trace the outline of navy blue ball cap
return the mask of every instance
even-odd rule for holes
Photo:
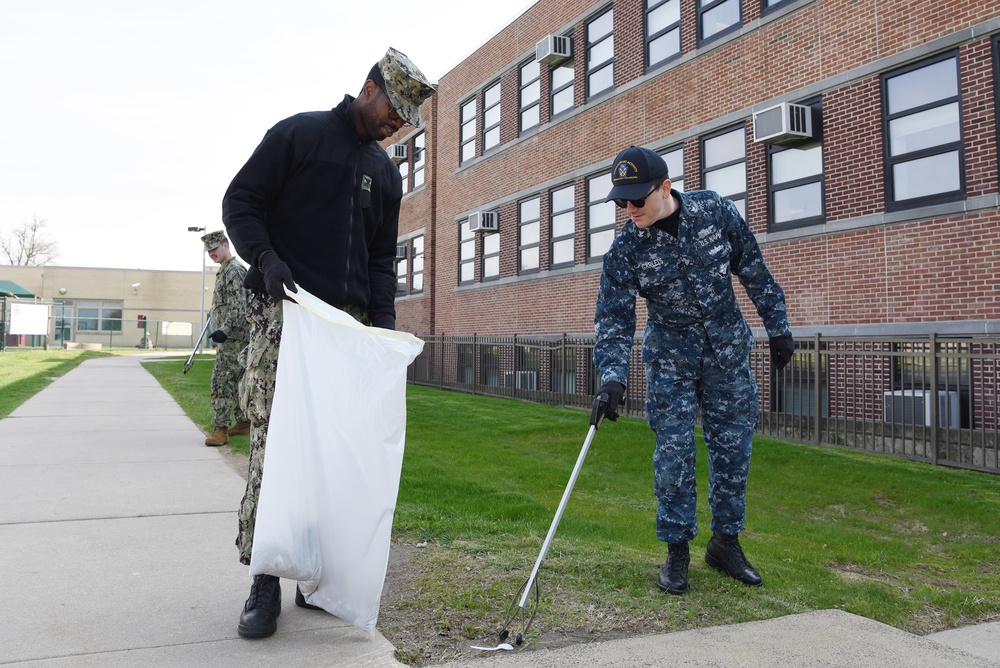
[[[619,153],[614,162],[611,174],[613,186],[605,201],[611,201],[615,199],[637,200],[646,196],[656,181],[668,178],[668,171],[666,163],[662,157],[653,151],[646,148],[631,146]]]

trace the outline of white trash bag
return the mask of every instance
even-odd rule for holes
[[[269,574],[299,581],[307,601],[374,635],[388,560],[392,524],[404,450],[406,414],[406,368],[422,350],[423,342],[410,334],[363,326],[347,314],[300,289],[283,302],[283,325],[276,382],[266,445],[263,475],[256,518],[250,575]]]

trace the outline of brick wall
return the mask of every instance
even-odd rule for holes
[[[697,47],[696,0],[681,0],[681,59],[648,74],[644,69],[644,3],[640,0],[615,2],[615,92],[586,104],[586,22],[610,5],[588,1],[541,0],[441,79],[434,113],[432,188],[406,196],[400,230],[428,226],[426,297],[400,304],[400,319],[413,331],[456,333],[550,333],[591,331],[599,268],[586,265],[586,175],[606,171],[613,156],[628,144],[666,146],[667,139],[679,135],[685,151],[685,189],[700,188],[700,141],[705,129],[720,130],[719,119],[740,112],[729,124],[744,123],[747,139],[747,219],[756,234],[768,233],[767,149],[753,140],[749,109],[813,86],[821,86],[826,224],[800,234],[766,239],[764,255],[786,292],[792,324],[813,326],[1000,319],[994,294],[1000,243],[996,238],[998,211],[932,213],[915,219],[878,223],[886,208],[880,74],[935,53],[928,44],[1000,16],[997,5],[976,0],[916,1],[819,0],[789,3],[790,11],[768,13],[761,20],[759,2],[743,2],[743,33]],[[995,77],[989,34],[942,46],[959,50],[967,198],[998,195]],[[549,67],[542,65],[541,127],[518,136],[519,68],[543,36],[568,30],[574,35],[576,111],[549,125]],[[458,225],[469,212],[482,208],[500,210],[501,279],[458,287]],[[548,191],[571,181],[576,183],[576,266],[572,272],[549,273]],[[536,195],[541,201],[541,273],[530,280],[518,276],[518,199]],[[482,88],[500,78],[503,84],[501,146],[482,157]],[[478,159],[459,165],[459,104],[474,95],[479,101]],[[752,326],[760,326],[751,304],[743,296],[740,300]],[[477,238],[477,282],[483,245]],[[857,220],[874,221],[856,230],[850,224]],[[911,49],[909,58],[892,58]]]

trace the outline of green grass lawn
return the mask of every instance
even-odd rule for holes
[[[764,588],[747,588],[706,567],[701,556],[710,534],[704,445],[699,441],[699,536],[693,544],[690,592],[681,597],[664,596],[654,584],[666,547],[655,539],[652,485],[653,434],[643,420],[624,418],[615,423],[605,422],[597,433],[539,577],[543,601],[533,631],[609,632],[670,630],[755,620],[818,609],[841,609],[918,634],[999,617],[1000,608],[1000,477],[849,450],[800,445],[762,437],[756,439],[749,483],[747,531],[742,536],[745,552],[764,577]],[[437,627],[478,639],[495,632],[517,588],[531,571],[588,430],[589,412],[409,386],[407,442],[394,528],[396,542],[425,546],[407,605],[420,607]],[[186,377],[170,371],[165,363],[150,363],[148,367],[197,422],[204,422],[210,364],[196,365]]]
[[[666,548],[655,539],[651,465],[653,434],[642,420],[624,418],[600,427],[539,577],[542,600],[531,634],[589,634],[603,637],[742,622],[819,609],[841,609],[918,634],[1000,617],[1000,476],[939,467],[850,450],[801,445],[765,438],[756,439],[748,493],[748,528],[741,539],[748,556],[763,576],[764,588],[747,588],[711,570],[701,560],[709,535],[704,451],[699,452],[699,514],[702,532],[693,544],[690,589],[683,597],[665,596],[654,585]],[[494,636],[519,585],[529,575],[588,430],[588,412],[412,386],[408,388],[407,443],[394,528],[394,540],[415,552],[402,605],[439,631],[476,639]],[[9,351],[0,356],[0,416],[4,416],[52,379],[98,353],[59,351]],[[206,356],[181,375],[182,356],[144,363],[198,425],[210,422],[209,385],[212,356]],[[383,609],[386,636],[395,643],[393,615]],[[245,450],[245,436],[232,441]]]

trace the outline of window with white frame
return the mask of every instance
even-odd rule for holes
[[[482,234],[483,259],[482,260],[482,280],[494,280],[500,277],[500,234],[497,232],[487,232]]]
[[[551,191],[550,198],[550,266],[554,268],[573,265],[575,260],[575,186],[571,184]]]
[[[475,266],[476,246],[475,233],[471,231],[470,221],[466,220],[460,224],[459,235],[459,284],[472,283],[475,279]]]
[[[698,0],[697,8],[699,32],[699,42],[707,41],[737,29],[741,24],[741,0]]]
[[[115,301],[79,300],[77,304],[77,318],[76,331],[83,332],[122,332],[123,301]]]
[[[903,208],[958,199],[964,196],[964,155],[958,55],[951,53],[884,75],[882,79],[884,114],[884,138],[886,158],[887,209]]]
[[[411,293],[423,293],[424,279],[424,235],[420,235],[413,238],[411,244],[412,263],[411,284]]]
[[[610,187],[610,173],[606,173],[587,178],[587,262],[593,262],[601,260],[611,245],[615,237],[616,217],[616,207],[614,202],[604,202]]]
[[[483,107],[484,111],[483,130],[483,153],[487,152],[500,144],[501,100],[501,91],[500,82],[496,82],[484,91]]]
[[[614,84],[613,64],[614,59],[613,11],[610,9],[587,24],[586,73],[587,88],[586,93],[588,99],[613,88]]]
[[[541,92],[540,63],[533,59],[521,65],[520,70],[520,96],[519,100],[520,108],[520,132],[524,131],[539,125],[540,121],[540,96]]]
[[[540,265],[540,197],[537,196],[520,202],[518,206],[519,215],[518,226],[518,267],[519,273],[533,273],[539,271]]]
[[[425,154],[425,133],[421,132],[415,136],[412,143],[413,147],[413,189],[415,190],[424,184],[425,176],[424,170],[426,165]]]
[[[671,181],[671,188],[680,192],[684,192],[684,151],[682,146],[680,147],[668,149],[661,154],[667,164],[668,172],[668,176]]]
[[[551,75],[550,95],[551,99],[550,108],[550,117],[555,117],[574,108],[574,83],[575,79],[574,60],[564,62],[551,70]]]
[[[474,97],[462,104],[460,113],[461,131],[460,163],[467,161],[476,157],[477,113],[477,107],[476,100]]]
[[[742,125],[734,129],[729,129],[710,137],[703,139],[702,144],[703,167],[702,182],[706,190],[713,190],[723,197],[730,199],[736,206],[742,217],[746,218],[747,181],[746,164],[745,127]]]
[[[646,64],[647,70],[652,69],[680,55],[681,51],[680,40],[680,0],[646,0],[645,7],[645,26]]]
[[[398,166],[402,182],[402,193],[405,194],[409,192],[409,168],[410,166],[408,161],[404,160]]]

